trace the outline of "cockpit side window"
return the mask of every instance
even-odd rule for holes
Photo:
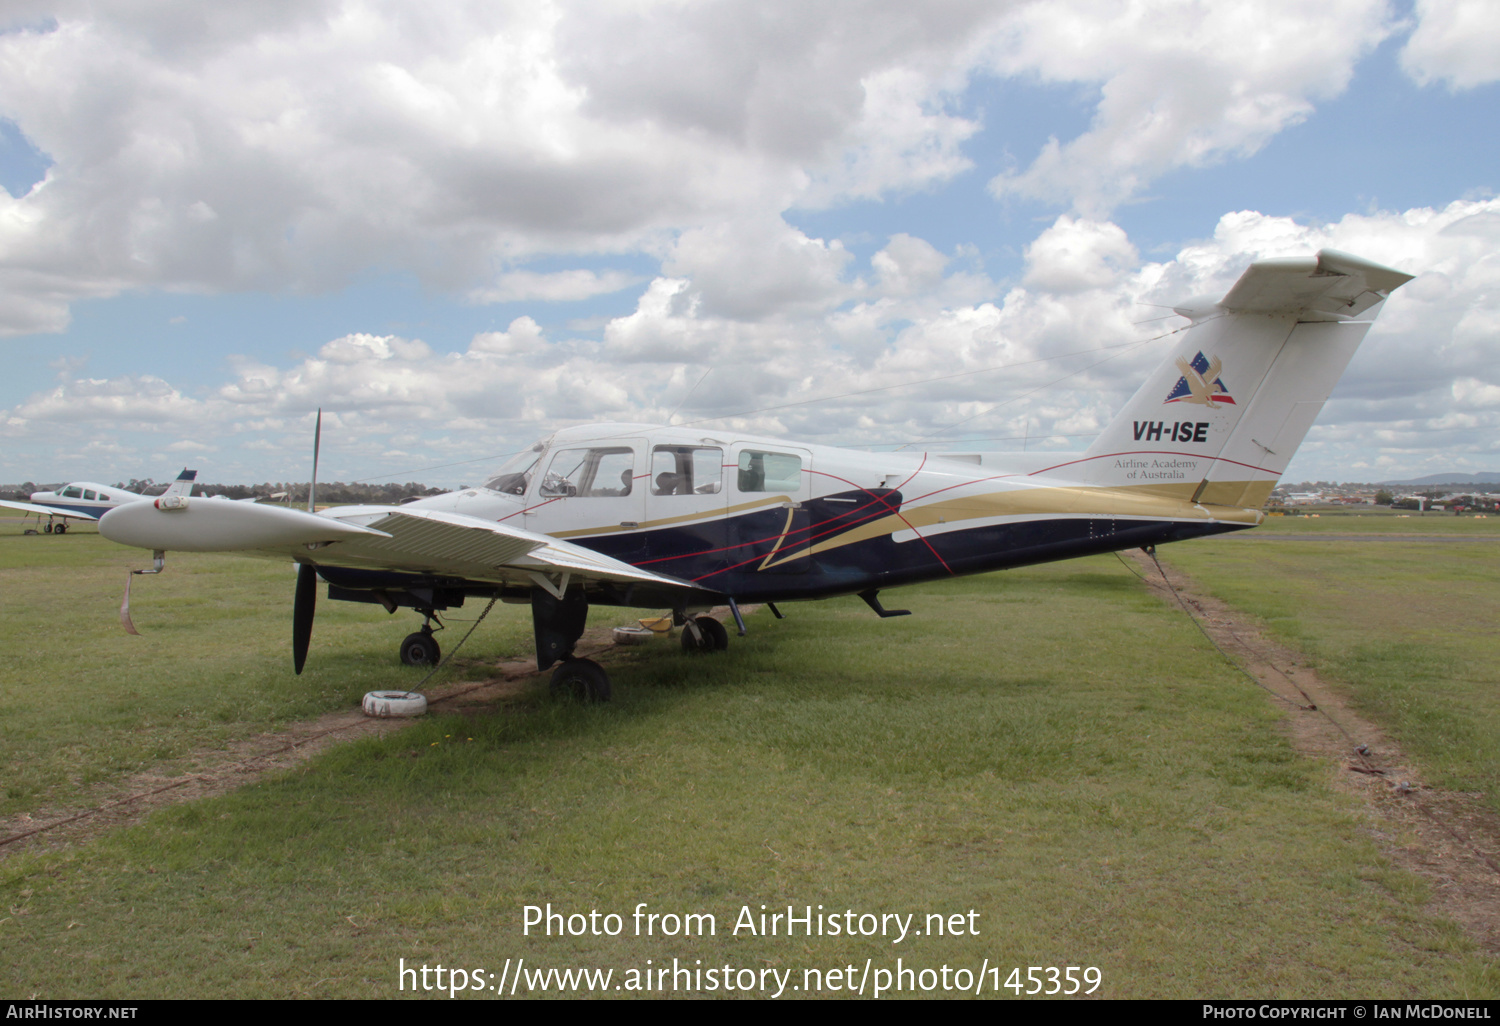
[[[689,446],[658,446],[653,450],[651,472],[651,491],[653,495],[673,495],[716,494],[722,490],[723,452],[721,448]]]
[[[512,456],[500,469],[498,473],[484,483],[483,488],[505,494],[524,495],[529,485],[541,454],[537,446],[532,449]]]
[[[59,496],[70,498],[82,498],[82,490],[79,486],[71,485],[58,492]]]
[[[634,474],[634,452],[629,446],[564,450],[554,456],[542,481],[539,494],[546,499],[572,496],[589,497],[619,497],[631,494]]]
[[[749,450],[744,450],[739,453],[737,487],[740,492],[796,492],[801,486],[801,458],[795,455],[780,453]]]

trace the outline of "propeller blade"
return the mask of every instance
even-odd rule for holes
[[[315,432],[312,476],[309,487],[308,512],[315,512],[314,497],[316,483],[320,445],[321,425],[321,410],[319,406],[315,426]]]
[[[317,576],[315,568],[308,564],[299,564],[293,611],[293,651],[295,672],[300,675],[303,669],[308,651],[315,610]]]

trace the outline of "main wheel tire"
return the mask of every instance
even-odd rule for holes
[[[441,653],[439,645],[430,634],[415,631],[404,639],[400,647],[400,657],[403,664],[410,666],[434,666],[440,661]]]
[[[571,699],[580,702],[597,703],[610,701],[612,690],[607,673],[599,664],[591,660],[581,658],[564,661],[553,673],[550,684],[550,690],[554,697]]]
[[[65,521],[64,523],[58,523],[54,529],[54,534],[64,534],[67,530],[67,525]]]
[[[704,615],[693,618],[689,625],[685,625],[681,637],[682,648],[688,652],[707,652],[728,650],[728,632],[720,622],[712,617]],[[692,630],[695,625],[698,631]]]
[[[43,527],[44,533],[51,534],[54,530],[54,524],[49,523]]]

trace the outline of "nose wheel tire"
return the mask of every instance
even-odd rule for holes
[[[409,635],[402,642],[400,648],[400,657],[403,664],[410,666],[434,666],[440,661],[441,652],[438,644],[430,634],[417,632]]]
[[[551,678],[550,689],[554,697],[589,703],[607,702],[611,699],[612,690],[608,675],[600,665],[592,660],[579,658],[567,660],[557,667]]]
[[[681,637],[681,643],[684,651],[696,653],[728,650],[728,630],[717,620],[712,617],[704,615],[693,618],[684,625]]]

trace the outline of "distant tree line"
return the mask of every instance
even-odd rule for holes
[[[379,484],[331,482],[320,482],[317,486],[315,500],[319,505],[366,504],[398,504],[406,499],[441,494],[449,489],[426,486],[417,482]],[[232,499],[261,498],[285,495],[292,504],[307,503],[308,482],[269,482],[253,485],[196,484],[194,494],[222,495]],[[155,491],[141,494],[154,494],[164,490],[165,486],[155,486]]]

